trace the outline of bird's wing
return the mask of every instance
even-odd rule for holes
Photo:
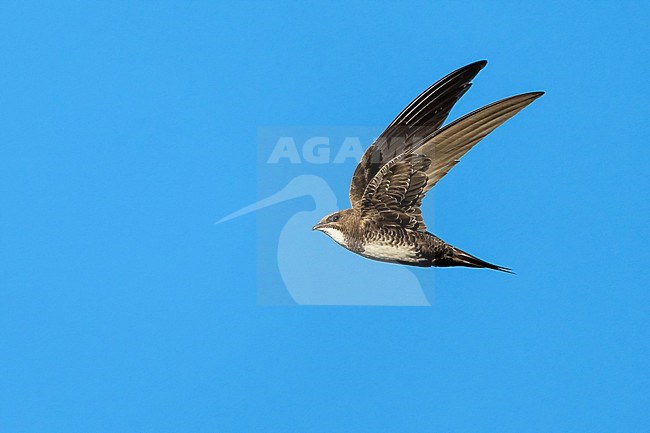
[[[394,159],[384,165],[369,183],[359,204],[363,217],[371,219],[385,226],[403,227],[413,230],[427,231],[421,213],[420,206],[428,180],[426,173],[431,161],[427,158],[417,154],[409,154]]]
[[[510,97],[479,109],[453,122],[434,133],[411,151],[397,156],[383,166],[367,185],[359,205],[363,215],[387,225],[394,225],[413,230],[426,231],[420,208],[422,198],[459,160],[472,147],[488,134],[543,94],[543,92],[535,92]]]
[[[458,119],[435,132],[429,137],[422,140],[422,144],[414,150],[419,154],[423,155],[432,161],[426,171],[428,181],[423,193],[428,191],[458,163],[461,157],[467,153],[470,149],[491,132],[545,93],[543,92],[531,92],[510,97],[478,109]]]
[[[353,175],[350,188],[350,201],[353,207],[359,205],[364,191],[371,180],[387,162],[411,148],[414,144],[419,142],[418,137],[426,137],[439,128],[448,116],[453,106],[458,100],[471,86],[470,82],[487,63],[486,61],[478,61],[454,71],[431,86],[411,102],[391,123],[381,135],[365,152]]]

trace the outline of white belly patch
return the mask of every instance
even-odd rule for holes
[[[384,260],[417,261],[417,251],[413,248],[404,247],[399,248],[385,244],[373,243],[368,243],[364,246],[364,250],[363,254],[377,259]]]

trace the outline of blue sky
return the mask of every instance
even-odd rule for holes
[[[191,2],[13,3],[0,6],[0,119],[0,201],[0,429],[4,432],[211,432],[291,431],[446,432],[636,432],[650,429],[650,338],[648,162],[648,6],[639,3],[586,2],[523,4],[517,2],[435,3],[334,2],[322,4]],[[420,274],[431,308],[257,306],[258,291],[267,283],[256,273],[256,227],[267,218],[310,207],[308,200],[291,201],[219,226],[213,222],[257,199],[257,133],[259,126],[384,126],[420,91],[451,70],[481,58],[490,62],[451,114],[454,118],[482,105],[519,92],[545,89],[547,94],[472,150],[435,190],[435,230],[441,237],[480,256],[514,268],[518,275],[463,269],[422,270]],[[344,204],[349,177],[334,177],[329,184]],[[434,219],[433,205],[425,205],[425,217]]]

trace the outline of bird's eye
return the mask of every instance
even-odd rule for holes
[[[328,218],[328,222],[337,222],[339,220],[340,216],[338,214],[334,214],[336,215],[333,215]]]

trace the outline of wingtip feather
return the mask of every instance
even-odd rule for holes
[[[533,99],[536,99],[544,95],[545,93],[545,91],[535,91],[526,93],[522,94],[524,95],[531,95],[529,96]]]
[[[476,65],[480,65],[481,69],[485,67],[487,65],[488,61],[485,59],[480,60],[475,62]]]

